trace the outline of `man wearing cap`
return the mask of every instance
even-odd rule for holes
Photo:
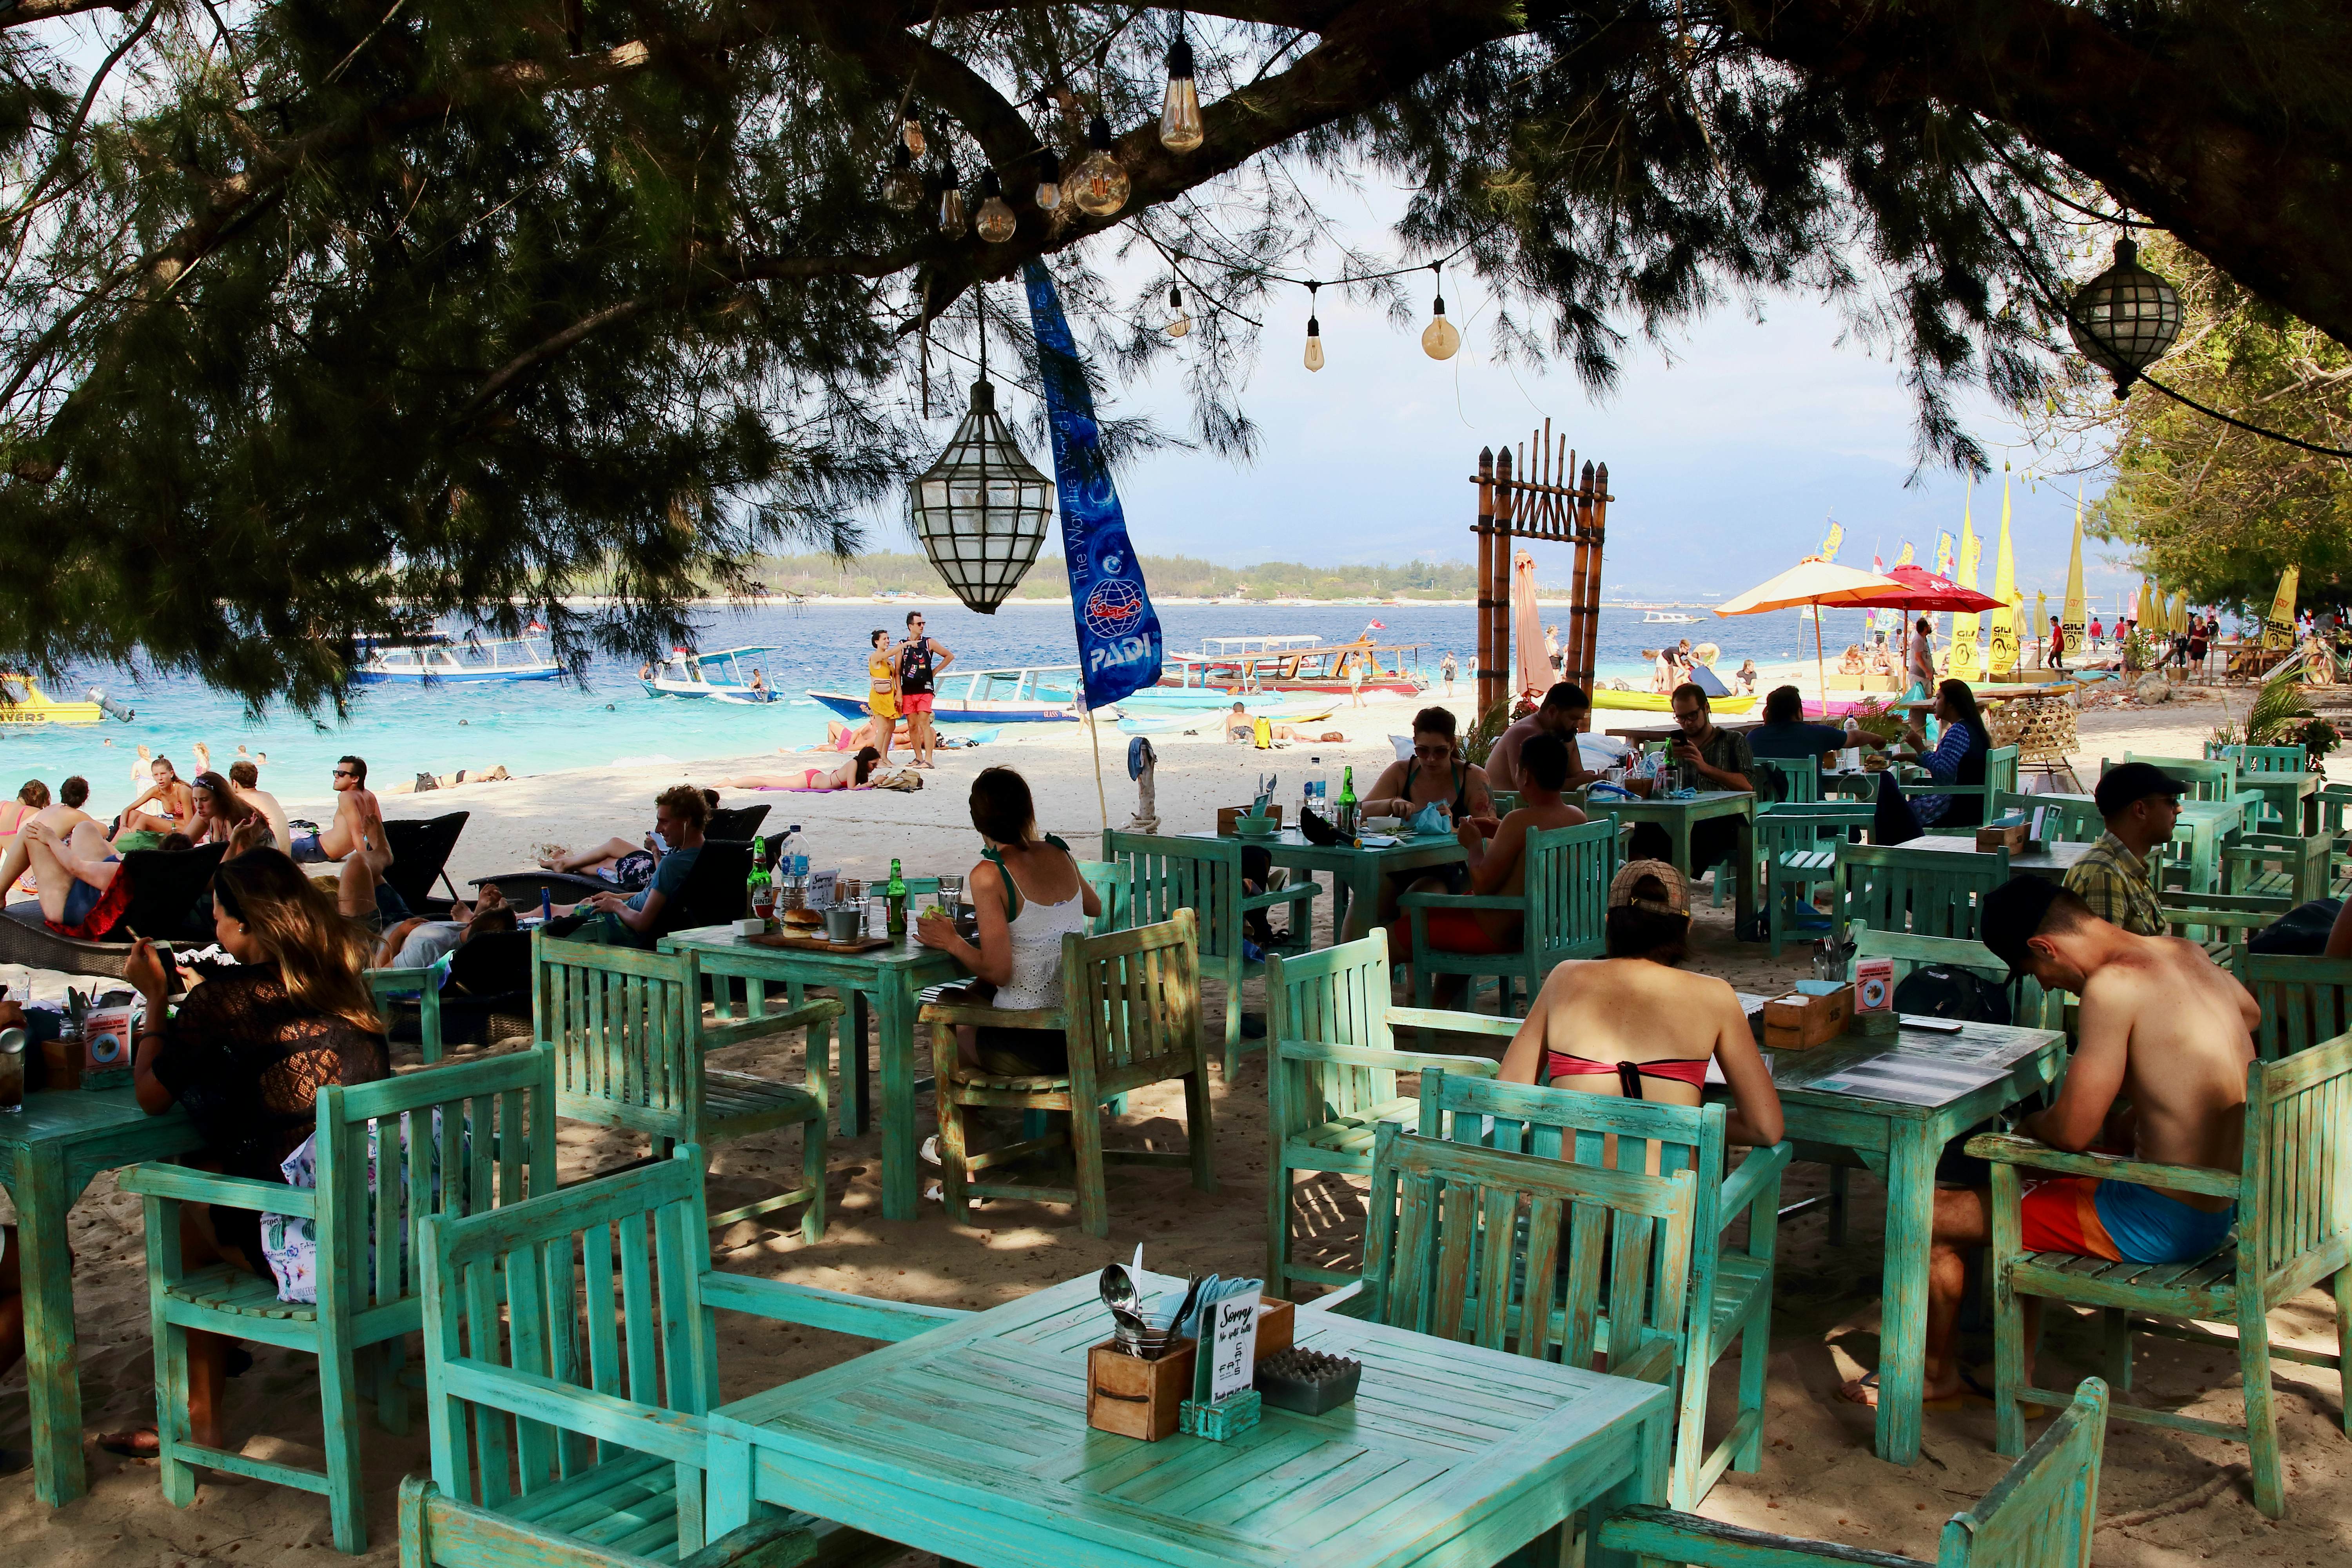
[[[2148,763],[2128,762],[2108,769],[2096,786],[2095,798],[2106,831],[2064,876],[2064,887],[2081,897],[2095,916],[2141,937],[2165,935],[2167,929],[2153,882],[2151,858],[2155,847],[2171,841],[2179,816],[2179,801],[2189,786]]]
[[[2080,1038],[2054,1104],[2021,1120],[2016,1131],[2061,1151],[2081,1153],[2099,1144],[2144,1163],[2236,1172],[2241,1166],[2245,1078],[2261,1009],[2242,986],[2194,943],[2170,937],[2136,935],[2095,916],[2078,895],[2039,879],[2021,875],[1986,896],[1981,940],[2015,976],[2030,973],[2046,990],[2074,991],[2080,998]],[[2024,1248],[2151,1264],[2194,1262],[2225,1242],[2236,1217],[2231,1200],[2088,1176],[2032,1180],[2021,1205]],[[1965,1285],[1964,1252],[1990,1244],[1990,1192],[1978,1188],[1938,1190],[1936,1200],[1927,1321],[1927,1396],[1958,1395],[1966,1382],[1956,1357],[1953,1333]],[[2028,1381],[2038,1325],[2038,1301],[2027,1300]],[[1874,1391],[1848,1384],[1847,1396],[1867,1401]]]

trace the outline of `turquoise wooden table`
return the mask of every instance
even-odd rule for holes
[[[1702,821],[1728,818],[1736,822],[1739,833],[1735,855],[1738,880],[1737,931],[1742,939],[1749,938],[1755,931],[1757,903],[1754,818],[1757,798],[1752,792],[1705,791],[1689,799],[1606,799],[1591,801],[1588,811],[1611,815],[1622,823],[1654,823],[1664,829],[1672,844],[1672,862],[1692,879],[1706,868],[1691,866],[1692,829]]]
[[[975,1568],[1038,1568],[1050,1564],[1154,1564],[1172,1568],[1468,1568],[1495,1563],[1591,1503],[1612,1508],[1664,1498],[1673,1405],[1667,1389],[1312,1311],[1297,1313],[1298,1342],[1362,1361],[1361,1389],[1354,1402],[1311,1419],[1268,1408],[1260,1425],[1226,1444],[1176,1435],[1153,1445],[1092,1430],[1085,1425],[1087,1348],[1109,1337],[1110,1323],[1089,1275],[723,1407],[711,1416],[709,1531],[715,1536],[749,1520],[757,1505],[804,1510]],[[1631,1557],[1594,1552],[1596,1568],[1622,1568]]]
[[[101,1171],[142,1161],[168,1159],[200,1147],[202,1140],[183,1110],[152,1117],[140,1109],[131,1088],[112,1089],[42,1091],[27,1094],[22,1113],[0,1116],[0,1179],[16,1209],[36,1496],[58,1507],[87,1492],[70,1258],[67,1231],[68,1212],[93,1177]]]
[[[1862,1164],[1887,1183],[1876,1452],[1884,1459],[1908,1466],[1918,1459],[1924,1378],[1927,1274],[1937,1158],[1950,1140],[2058,1080],[2066,1057],[2063,1032],[1970,1023],[1958,1036],[1906,1027],[1895,1039],[1848,1037],[1803,1051],[1766,1051],[1781,1100],[1787,1138],[1796,1143],[1796,1159]],[[1751,1013],[1764,998],[1742,995]]]
[[[662,952],[694,952],[705,975],[743,979],[749,1016],[765,1013],[767,985],[783,986],[791,1007],[800,1006],[811,988],[831,988],[850,1006],[836,1037],[836,1086],[840,1130],[845,1136],[862,1136],[869,1123],[867,1023],[870,1015],[879,1058],[883,1211],[886,1218],[909,1221],[919,1216],[916,1098],[929,1078],[917,1078],[918,1060],[928,1060],[928,1043],[919,1058],[915,1029],[921,991],[968,977],[952,957],[911,942],[850,954],[753,945],[738,940],[730,926],[712,926],[677,931],[658,943]],[[722,986],[716,1005],[720,1017],[727,1017],[730,1005]]]
[[[2324,781],[2321,775],[2312,772],[2268,773],[2241,771],[2236,781],[2239,794],[2260,794],[2270,815],[2276,818],[2284,832],[2307,835],[2317,831],[2317,789]]]
[[[2044,843],[2029,840],[2022,847],[2011,853],[2008,863],[2012,875],[2030,875],[2057,882],[2095,847],[2089,844],[2063,842]],[[1905,842],[1902,848],[1960,854],[1978,854],[1973,833],[1966,835],[1928,835]]]
[[[2220,847],[2244,826],[2246,806],[2243,801],[2212,802],[2184,798],[2179,802],[2179,816],[2172,843],[2184,848],[2190,877],[2189,890],[2209,893],[2220,890]],[[2087,794],[2055,794],[2028,798],[2091,803],[2094,797]]]
[[[1467,860],[1466,851],[1451,832],[1426,836],[1402,835],[1391,846],[1359,847],[1348,843],[1322,846],[1312,844],[1297,828],[1286,828],[1272,837],[1243,841],[1245,845],[1267,849],[1273,865],[1295,870],[1327,872],[1331,877],[1334,940],[1345,940],[1349,910],[1360,900],[1367,910],[1377,910],[1382,879],[1391,873],[1422,869]],[[1214,833],[1191,833],[1175,837],[1219,839]]]

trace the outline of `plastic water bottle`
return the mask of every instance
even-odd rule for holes
[[[804,879],[809,872],[809,858],[801,824],[791,824],[780,848],[778,871]],[[790,858],[787,865],[784,858],[787,855]]]
[[[541,888],[541,920],[543,926],[551,920],[551,890],[544,883]]]
[[[1319,817],[1328,821],[1325,792],[1327,787],[1319,756],[1311,756],[1308,768],[1305,773],[1302,783],[1302,811],[1312,810]]]

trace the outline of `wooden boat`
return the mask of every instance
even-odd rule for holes
[[[1368,641],[1329,646],[1309,636],[1205,638],[1200,651],[1166,655],[1160,689],[1218,689],[1233,694],[1258,691],[1349,692],[1357,668],[1363,668],[1362,690],[1415,696],[1429,683],[1416,673],[1424,645],[1375,644]],[[1407,668],[1407,655],[1415,668]]]
[[[1078,701],[1080,670],[1076,665],[952,672],[934,679],[933,722],[940,724],[988,724],[1078,721],[1085,716]],[[872,716],[866,696],[810,689],[807,696],[845,721],[860,724]]]
[[[1622,691],[1604,688],[1591,693],[1592,706],[1599,709],[1657,712],[1671,712],[1671,695],[1664,693]],[[1759,700],[1752,695],[1717,697],[1710,700],[1710,710],[1717,713],[1747,713]]]
[[[776,651],[773,647],[754,646],[701,653],[683,647],[674,648],[667,658],[640,671],[640,681],[649,695],[741,704],[765,704],[778,701],[778,694],[768,686],[751,684],[758,672],[750,659]]]
[[[373,644],[354,679],[358,684],[473,684],[551,679],[562,672],[530,638],[484,638],[471,633],[459,639],[435,633]]]
[[[26,726],[50,724],[83,725],[99,723],[106,714],[98,700],[60,701],[44,693],[29,675],[0,672],[0,726]]]

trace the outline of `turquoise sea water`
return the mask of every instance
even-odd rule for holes
[[[138,744],[173,757],[184,777],[195,772],[190,744],[204,740],[224,772],[241,744],[269,758],[264,784],[278,790],[323,788],[333,758],[349,752],[368,758],[375,782],[501,764],[516,774],[625,763],[741,755],[823,740],[827,714],[803,695],[808,689],[861,691],[868,633],[879,626],[903,632],[904,604],[713,609],[699,646],[772,645],[776,651],[756,661],[787,701],[759,707],[648,697],[635,679],[635,663],[599,659],[582,684],[556,681],[430,688],[372,687],[356,692],[349,720],[321,723],[282,710],[249,723],[241,706],[186,678],[90,668],[48,689],[52,697],[79,699],[89,684],[136,711],[133,722],[0,729],[0,783],[85,773],[100,805],[120,803]],[[1352,638],[1377,618],[1381,642],[1425,643],[1426,676],[1434,680],[1439,654],[1451,647],[1465,672],[1456,691],[1468,690],[1475,615],[1468,607],[1173,605],[1160,610],[1169,647],[1189,651],[1208,637],[1310,634],[1333,642]],[[1601,676],[1621,676],[1645,689],[1650,668],[1639,650],[1680,636],[1719,644],[1727,673],[1745,657],[1765,661],[1811,657],[1811,628],[1791,613],[1725,620],[1704,614],[1694,626],[1644,625],[1639,610],[1602,611]],[[1067,605],[1009,605],[992,617],[945,605],[922,605],[931,636],[953,650],[961,668],[1076,664],[1076,655]],[[1858,631],[1860,613],[1832,614],[1832,655]]]

